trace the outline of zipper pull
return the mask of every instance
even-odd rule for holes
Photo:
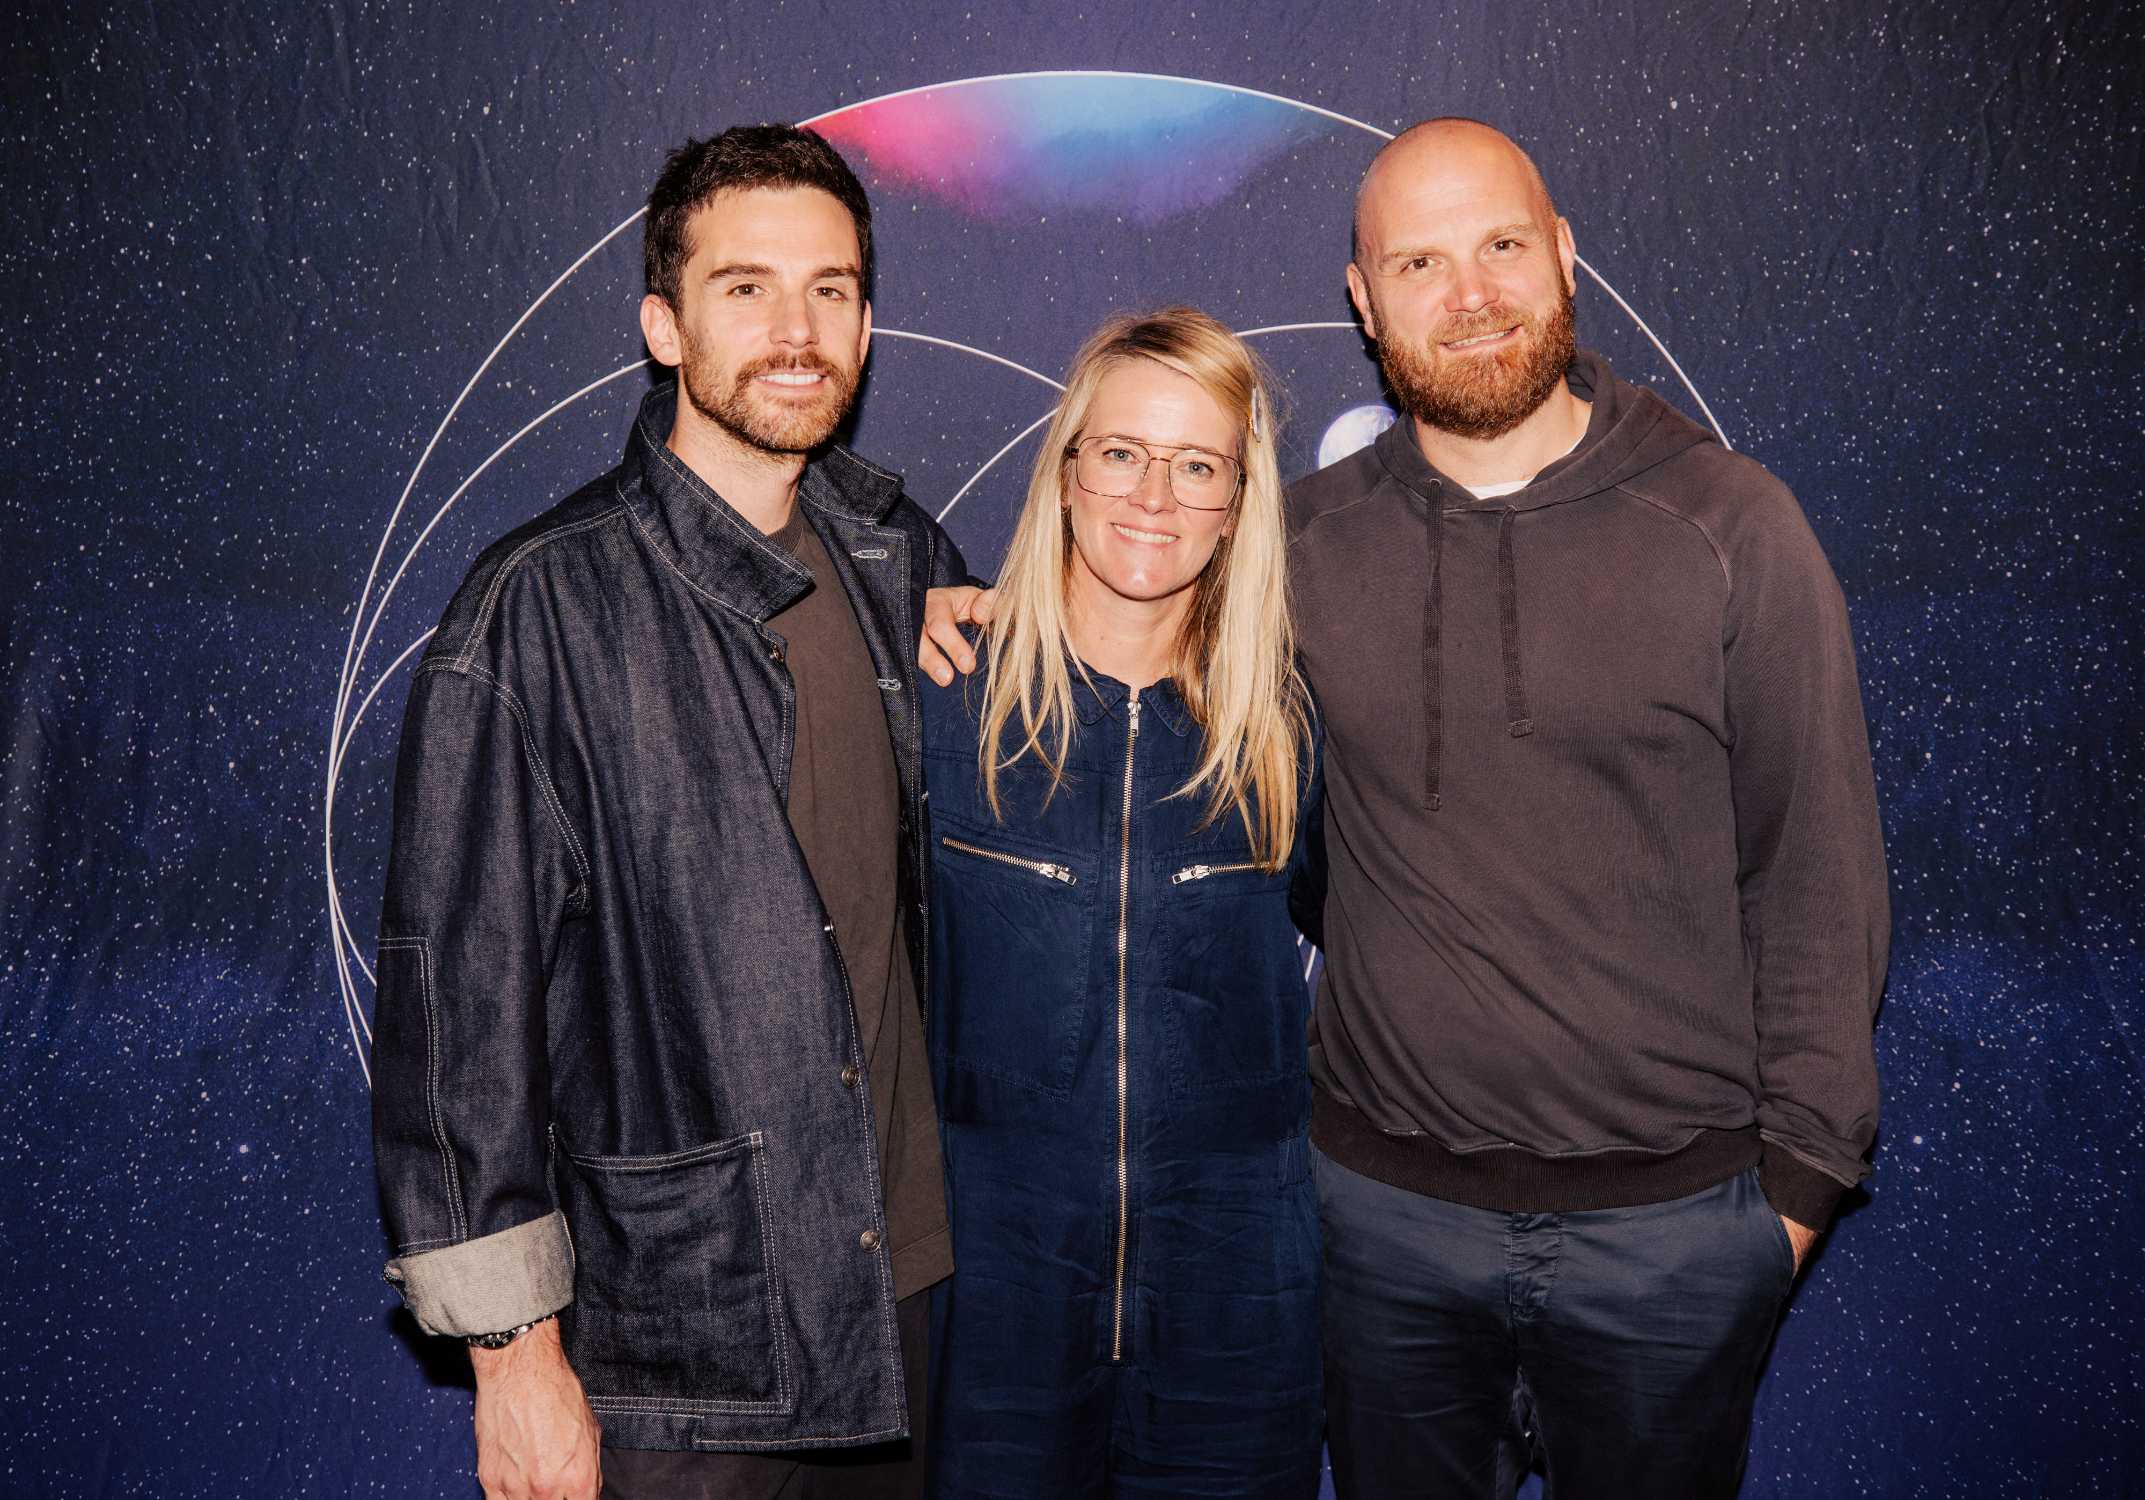
[[[1197,864],[1175,872],[1170,878],[1173,885],[1177,885],[1206,878],[1212,873],[1212,867],[1204,864]]]
[[[1139,690],[1135,688],[1131,692],[1129,703],[1129,724],[1128,739],[1135,742],[1139,733],[1140,715],[1140,707]]]
[[[1069,867],[1049,862],[1037,862],[1034,867],[1039,873],[1055,881],[1069,885],[1075,883],[1075,876]]]

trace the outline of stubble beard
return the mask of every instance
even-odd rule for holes
[[[772,457],[788,458],[807,453],[828,441],[848,412],[857,389],[858,372],[811,353],[790,357],[769,356],[746,365],[726,380],[712,353],[686,345],[680,367],[680,386],[697,413],[748,447]],[[777,405],[755,389],[754,380],[765,372],[810,371],[826,376],[825,384],[811,403]]]
[[[1570,291],[1560,287],[1557,304],[1545,319],[1522,313],[1516,346],[1487,356],[1443,357],[1435,346],[1500,329],[1511,319],[1508,309],[1448,319],[1420,347],[1395,341],[1379,341],[1379,358],[1388,383],[1409,414],[1429,428],[1476,440],[1495,439],[1514,430],[1545,403],[1563,381],[1576,349],[1574,305]]]

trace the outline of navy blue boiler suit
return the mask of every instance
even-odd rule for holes
[[[1204,798],[1169,798],[1196,766],[1202,734],[1172,686],[1075,685],[1078,720],[1063,784],[1047,799],[1048,774],[1031,755],[1001,773],[1002,823],[991,816],[977,769],[981,674],[944,690],[922,683],[933,876],[927,1025],[941,1110],[956,1273],[936,1294],[934,1340],[937,1493],[945,1497],[1216,1496],[1310,1497],[1318,1490],[1322,1409],[1317,1313],[1319,1254],[1316,1202],[1308,1171],[1307,991],[1287,902],[1291,874],[1254,868],[1242,819],[1230,815],[1200,830]]]

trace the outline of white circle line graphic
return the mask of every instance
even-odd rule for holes
[[[894,328],[879,327],[873,329],[873,336],[905,339],[964,352],[1024,374],[1061,392],[1065,389],[1061,383],[1027,366],[995,353],[953,340]]]
[[[569,405],[606,384],[646,365],[643,359],[613,371],[550,406],[494,450],[450,495],[416,538],[382,594],[363,633],[363,640],[346,659],[331,736],[328,771],[323,806],[323,853],[332,953],[353,1042],[370,1086],[369,1063],[365,1059],[366,1046],[358,1039],[361,1026],[368,1042],[372,1031],[365,1018],[348,965],[354,960],[365,969],[343,910],[334,864],[333,813],[341,766],[356,728],[357,719],[344,720],[350,692],[391,594],[428,535],[474,481],[494,462],[527,435]],[[396,519],[408,498],[410,490],[406,487],[379,545],[367,583],[367,592],[378,573],[379,558],[383,556]],[[353,621],[353,639],[365,614],[366,598],[362,593],[357,606],[358,618]],[[409,653],[408,649],[373,688],[373,694]],[[475,375],[462,393],[465,397],[476,381]],[[555,281],[546,296],[560,284]],[[414,472],[409,484],[414,485],[416,476]],[[368,982],[374,977],[366,970]]]
[[[383,533],[358,601],[357,617],[353,621],[351,644],[347,648],[331,742],[340,729],[343,711],[347,706],[349,688],[356,675],[351,657],[366,602],[395,525],[434,449],[474,387],[524,325],[564,283],[611,240],[645,215],[645,206],[609,230],[570,264],[519,316],[467,380],[426,445],[405,484]]]
[[[938,520],[942,523],[974,485],[995,465],[1030,435],[1052,418],[1058,409],[1054,406],[1025,427],[970,476],[939,513]]]
[[[1615,301],[1662,357],[1697,404],[1722,445],[1732,451],[1732,445],[1708,404],[1678,362],[1646,322],[1601,274],[1583,258],[1575,255],[1575,263],[1582,269]]]
[[[350,718],[345,741],[346,748],[376,697],[406,661],[423,647],[436,634],[436,626],[427,629],[406,647],[381,674],[361,700]],[[331,890],[336,894],[335,909],[336,920],[350,949],[350,956],[369,982],[376,982],[372,969],[366,962],[342,911],[338,888],[331,883]],[[370,1026],[360,1011],[358,1019],[370,1037]]]
[[[1300,331],[1356,329],[1360,326],[1352,321],[1310,321],[1270,325],[1239,331],[1238,337],[1246,339],[1269,334]]]
[[[369,1066],[358,1034],[362,1019],[347,961],[357,955],[354,940],[345,953],[346,934],[333,864],[332,813],[341,764],[357,720],[348,714],[350,699],[393,581],[375,604],[371,594],[393,532],[433,452],[479,382],[512,340],[558,289],[600,251],[646,214],[641,206],[589,246],[526,307],[464,383],[421,452],[389,516],[359,594],[338,682],[331,727],[323,812],[323,847],[332,945],[354,1048],[370,1084]],[[1212,80],[1141,71],[1066,69],[979,75],[900,89],[821,112],[799,122],[809,126],[841,113],[915,95],[997,82],[1055,78],[1123,79],[1177,84],[1265,100],[1307,112],[1390,142],[1395,133],[1337,111],[1268,91]],[[1725,447],[1729,443],[1711,408],[1653,330],[1595,268],[1582,259],[1577,262],[1632,321],[1673,370]],[[960,349],[1011,368],[1061,390],[1060,383],[1010,359],[934,336],[880,329],[889,335]],[[1009,450],[1042,423],[1040,419],[994,456],[957,493],[944,514]],[[1278,324],[1245,332],[1242,336],[1321,328],[1350,328],[1351,322]],[[413,544],[394,577],[396,582],[446,508],[445,504]],[[446,503],[450,506],[477,476],[473,473]],[[530,430],[525,427],[500,452]]]
[[[561,411],[605,385],[646,366],[649,360],[643,359],[615,369],[566,396],[529,421],[485,458],[449,495],[410,544],[394,574],[380,594],[353,663],[353,669],[363,661],[389,601],[427,538],[481,475],[524,438]],[[346,750],[352,725],[343,732],[341,743]],[[331,770],[339,776],[340,752]]]

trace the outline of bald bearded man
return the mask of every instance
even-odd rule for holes
[[[1770,474],[1573,342],[1574,240],[1531,159],[1491,127],[1451,118],[1415,126],[1380,152],[1360,188],[1348,288],[1405,416],[1370,447],[1302,481],[1291,494],[1292,577],[1304,663],[1328,726],[1326,965],[1311,1043],[1316,1167],[1325,1227],[1327,1398],[1336,1487],[1343,1497],[1512,1495],[1530,1464],[1544,1465],[1559,1497],[1732,1496],[1741,1480],[1757,1376],[1793,1278],[1843,1191],[1863,1178],[1878,1106],[1870,1033],[1889,943],[1887,883],[1846,612],[1838,585],[1793,496]]]

